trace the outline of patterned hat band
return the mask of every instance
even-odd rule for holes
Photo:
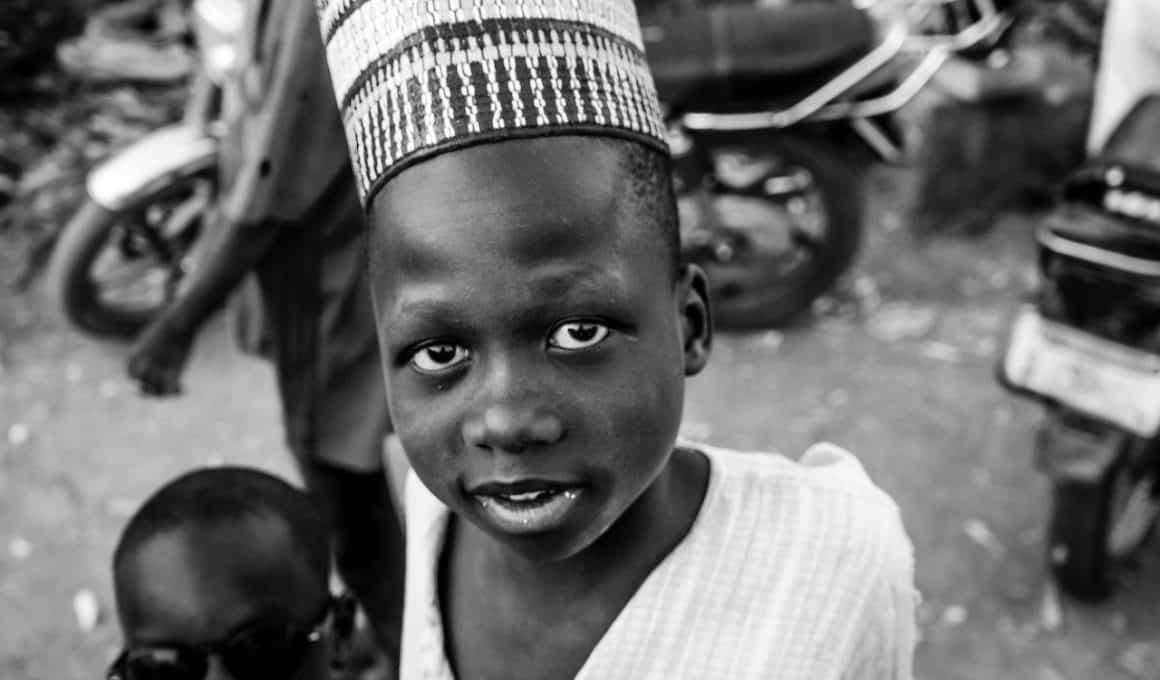
[[[507,138],[581,133],[628,138],[667,152],[659,104],[644,53],[632,0],[319,0],[319,11],[329,64],[364,205],[391,176],[418,161],[455,148]]]

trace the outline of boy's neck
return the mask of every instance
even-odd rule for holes
[[[709,474],[709,462],[703,453],[689,449],[677,448],[657,478],[609,529],[593,543],[578,553],[562,560],[547,563],[529,560],[461,521],[456,530],[470,532],[471,536],[463,536],[464,542],[479,550],[479,567],[499,582],[518,586],[527,593],[541,593],[549,599],[594,588],[610,580],[627,578],[642,581],[687,535],[700,511],[706,492]]]

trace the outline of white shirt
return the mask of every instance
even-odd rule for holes
[[[693,444],[710,460],[710,475],[705,500],[688,534],[644,581],[591,653],[577,676],[577,680],[642,679],[910,680],[915,638],[915,607],[919,598],[913,584],[913,551],[894,502],[871,482],[854,456],[834,446],[819,443],[796,462],[777,454],[735,452]],[[436,577],[449,511],[411,474],[407,488],[407,578],[400,680],[453,680],[446,659]]]

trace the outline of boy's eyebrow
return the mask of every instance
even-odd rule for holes
[[[551,270],[534,275],[526,282],[526,286],[534,291],[535,297],[545,301],[540,307],[547,307],[554,301],[571,296],[598,293],[604,299],[620,300],[625,297],[626,287],[622,276],[600,267],[570,265],[565,268]],[[442,320],[453,319],[462,316],[462,309],[456,305],[456,301],[441,294],[446,289],[437,283],[416,285],[404,292],[396,302],[391,316],[396,319],[405,317],[434,318]]]
[[[536,289],[537,296],[551,299],[570,294],[596,289],[603,293],[610,284],[619,289],[623,288],[622,278],[604,268],[589,266],[570,266],[557,270],[549,270],[530,279],[528,285]]]
[[[427,318],[442,318],[453,317],[457,315],[453,304],[449,301],[422,296],[412,296],[404,295],[396,304],[393,313],[391,314],[392,320],[403,318],[411,318],[416,317],[420,320]]]

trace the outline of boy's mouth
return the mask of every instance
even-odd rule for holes
[[[485,485],[474,490],[472,494],[488,516],[504,531],[512,533],[533,533],[547,531],[561,524],[569,510],[574,506],[582,491],[581,486],[526,482],[510,485]]]

